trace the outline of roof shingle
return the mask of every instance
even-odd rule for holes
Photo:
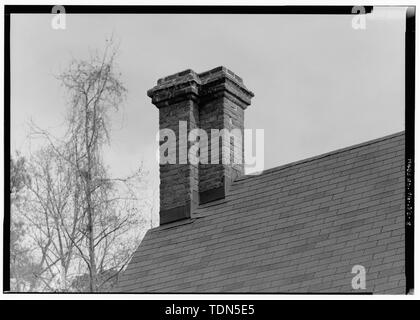
[[[235,181],[225,199],[200,206],[190,219],[149,230],[121,278],[119,282],[118,291],[127,292],[274,292],[352,292],[351,280],[355,275],[351,273],[353,265],[363,265],[366,270],[366,291],[378,293],[405,293],[405,242],[404,185],[405,181],[404,164],[405,137],[403,132],[301,161],[268,170],[257,176],[246,176]]]

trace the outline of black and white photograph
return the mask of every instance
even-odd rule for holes
[[[268,294],[278,300],[285,296],[414,296],[414,139],[415,5],[337,5],[207,6],[179,6],[105,5],[6,5],[4,9],[4,137],[3,296],[76,295],[152,297],[156,294],[173,295],[176,300],[214,293],[214,298],[234,295],[235,299]],[[253,315],[257,307],[249,303],[185,308],[167,303],[166,315],[196,317],[208,312],[212,315]]]

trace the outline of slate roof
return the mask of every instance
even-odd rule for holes
[[[354,276],[351,272],[354,265],[363,265],[366,270],[366,291],[377,293],[405,293],[405,255],[404,228],[405,182],[404,164],[405,136],[403,131],[389,136],[268,170],[257,176],[245,176],[234,182],[226,198],[200,207],[191,219],[149,230],[120,279],[117,291],[128,292],[186,292],[190,293],[243,292],[290,292],[297,293],[320,292],[352,292],[351,281]]]

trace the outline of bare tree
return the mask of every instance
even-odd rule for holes
[[[50,145],[38,151],[31,159],[27,168],[31,174],[31,183],[28,187],[31,196],[28,200],[24,215],[33,230],[29,234],[40,256],[38,264],[39,268],[33,271],[35,278],[42,283],[47,290],[56,290],[57,286],[62,291],[68,290],[69,282],[67,277],[74,256],[75,244],[82,239],[84,235],[80,230],[81,216],[74,197],[79,197],[79,190],[71,168],[67,163]]]
[[[71,290],[73,282],[68,279],[88,279],[88,289],[85,285],[77,287],[92,292],[109,289],[109,283],[114,280],[127,263],[139,241],[136,231],[142,219],[137,188],[144,175],[141,168],[129,176],[121,178],[111,177],[102,158],[103,146],[110,142],[110,112],[118,112],[127,92],[114,68],[117,50],[112,40],[107,42],[103,53],[94,52],[88,60],[73,60],[66,71],[62,72],[58,77],[69,96],[69,105],[66,120],[67,132],[63,138],[56,138],[46,131],[32,124],[32,136],[42,136],[47,143],[46,147],[32,157],[30,171],[33,182],[28,186],[32,196],[30,204],[31,208],[26,216],[34,227],[33,239],[39,250],[43,268],[36,274],[49,290],[54,290],[54,279],[60,279],[60,290]]]
[[[26,194],[25,185],[30,184],[30,178],[26,168],[26,159],[18,154],[14,157],[11,157],[10,162],[10,219],[10,261],[11,291],[25,291],[33,282],[32,274],[33,264],[30,253],[31,249],[24,241],[26,234],[26,227],[20,214],[20,210],[26,199]]]

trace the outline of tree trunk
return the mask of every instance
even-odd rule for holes
[[[87,160],[87,171],[85,176],[86,182],[86,199],[87,203],[88,225],[88,233],[89,253],[90,275],[90,291],[95,293],[96,289],[96,264],[95,259],[94,236],[94,220],[93,222],[94,209],[92,203],[92,189],[91,185],[92,179],[92,147],[89,142],[89,114],[88,107],[86,104],[85,113],[85,140]],[[92,121],[96,121],[93,118]],[[92,133],[93,136],[96,133]]]
[[[88,214],[88,231],[89,235],[88,239],[89,243],[89,250],[90,272],[90,291],[95,293],[96,289],[96,267],[95,258],[94,241],[93,218],[93,209],[91,205],[90,187],[90,183],[88,183],[88,193],[87,204],[88,210],[87,208]]]

